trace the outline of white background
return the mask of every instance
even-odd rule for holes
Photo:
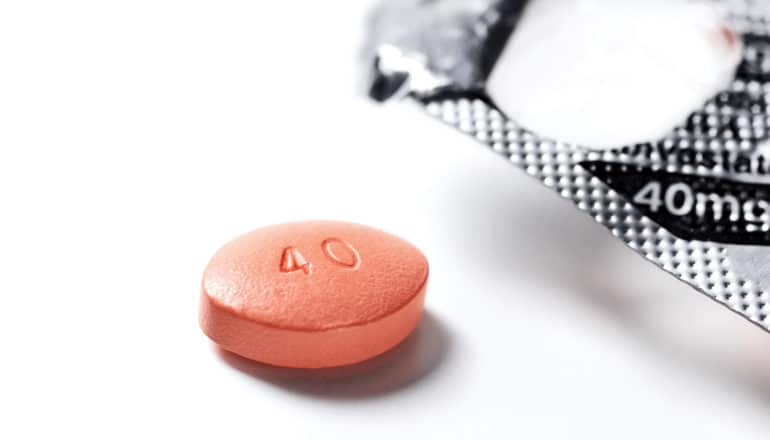
[[[770,435],[770,337],[643,261],[588,218],[495,155],[405,102],[379,106],[365,99],[358,55],[365,30],[366,2],[49,1],[26,1],[0,3],[0,282],[0,438],[222,438],[428,438],[765,439]],[[200,275],[210,256],[225,240],[268,223],[317,218],[343,219],[378,226],[416,243],[432,262],[426,317],[416,333],[396,350],[363,365],[313,374],[263,366],[218,352],[196,326]]]

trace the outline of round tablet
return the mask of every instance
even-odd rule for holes
[[[205,334],[224,349],[253,360],[274,365],[302,368],[321,368],[356,363],[381,354],[396,345],[412,332],[422,315],[428,271],[428,261],[416,247],[399,238],[379,230],[357,224],[329,221],[310,221],[269,226],[246,234],[227,244],[214,255],[203,274],[200,324]]]

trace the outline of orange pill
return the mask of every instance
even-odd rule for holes
[[[281,366],[303,368],[322,368],[356,363],[378,355],[395,346],[412,332],[422,316],[428,272],[428,261],[416,247],[399,238],[379,230],[357,224],[329,221],[310,221],[269,226],[246,234],[227,244],[216,253],[204,271],[199,325],[206,335],[226,350],[256,361]]]

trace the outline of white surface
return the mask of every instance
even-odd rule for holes
[[[528,6],[513,35],[497,63],[489,81],[490,94],[505,113],[522,125],[544,136],[591,147],[616,147],[663,138],[674,127],[684,122],[684,116],[702,107],[704,102],[729,86],[740,58],[740,42],[728,38],[722,18],[711,0],[537,0]]]
[[[331,439],[427,438],[766,439],[770,430],[770,337],[639,259],[597,225],[495,155],[403,102],[379,108],[356,93],[359,80],[356,60],[367,3],[329,9],[319,2],[152,2],[7,2],[0,5],[0,261],[2,277],[0,392],[0,439],[266,438]],[[337,218],[374,225],[402,236],[422,248],[432,263],[426,320],[416,335],[393,353],[363,366],[316,376],[260,366],[220,355],[196,327],[199,277],[210,255],[227,239],[261,225],[306,218]]]

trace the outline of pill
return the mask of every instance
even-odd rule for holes
[[[422,316],[429,265],[423,254],[411,244],[386,232],[358,224],[332,221],[308,221],[268,226],[248,233],[228,243],[213,256],[203,274],[200,314],[200,324],[203,332],[223,349],[262,363],[294,368],[322,368],[357,363],[380,354],[397,345],[413,331]]]

